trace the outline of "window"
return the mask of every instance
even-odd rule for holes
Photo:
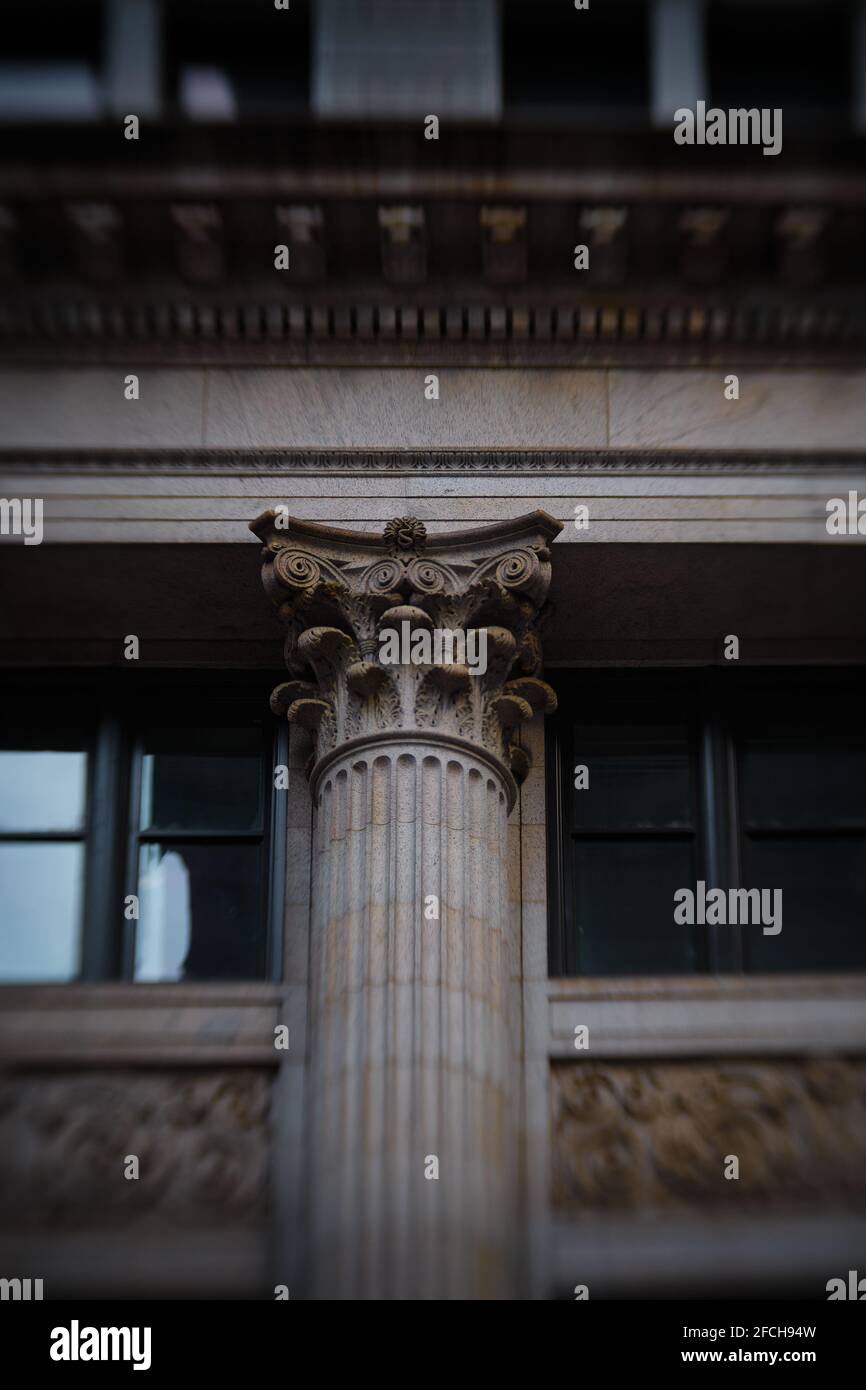
[[[273,680],[244,682],[214,673],[204,677],[163,676],[59,683],[56,674],[44,679],[53,689],[52,705],[36,702],[26,683],[12,696],[0,746],[0,980],[7,983],[85,979],[123,979],[148,982],[263,979],[276,973],[279,930],[272,930],[280,908],[286,793],[274,789],[273,765],[286,762],[286,732],[268,712],[267,693]],[[70,727],[57,727],[56,710],[72,711]]]
[[[552,674],[561,704],[548,732],[551,973],[570,975],[660,974],[738,971],[810,971],[866,969],[866,672],[836,668],[822,672],[716,669],[702,672]],[[712,889],[721,889],[725,901],[715,914],[699,906]],[[676,894],[687,888],[694,895],[692,912]],[[777,901],[782,930],[774,931]]]

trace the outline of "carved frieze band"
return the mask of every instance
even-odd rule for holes
[[[534,450],[466,448],[462,449],[274,449],[257,446],[249,450],[211,448],[183,449],[0,449],[0,464],[15,472],[23,469],[48,476],[68,472],[113,476],[168,469],[171,473],[234,477],[240,472],[315,476],[385,474],[407,477],[420,474],[479,475],[574,476],[616,474],[708,474],[717,476],[763,474],[808,475],[820,470],[861,475],[866,464],[866,454],[852,450],[780,450],[776,452],[708,449],[538,449]]]
[[[191,1227],[257,1226],[263,1218],[266,1196],[271,1076],[263,1070],[235,1069],[228,1072],[91,1072],[49,1077],[20,1075],[6,1078],[0,1117],[0,1224],[6,1230],[23,1228],[46,1229],[117,1226],[144,1220],[149,1224],[165,1222]],[[129,1181],[124,1171],[131,1156],[138,1158],[138,1178]]]
[[[816,1200],[840,1210],[866,1210],[866,1059],[804,1062],[778,1061],[595,1066],[565,1062],[552,1066],[552,1189],[554,1206],[577,1218],[631,1212],[695,1212],[808,1209]],[[738,1158],[738,1177],[725,1176],[726,1162],[732,1155]]]

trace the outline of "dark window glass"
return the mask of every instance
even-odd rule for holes
[[[695,827],[695,794],[690,710],[674,690],[670,702],[650,702],[609,684],[594,692],[590,682],[563,697],[559,725],[570,751],[562,782],[570,788],[563,832],[571,844],[562,861],[569,925],[563,944],[563,969],[582,974],[689,972],[699,967],[698,939],[693,928],[673,922],[673,892],[695,879],[698,848]]]
[[[691,828],[692,822],[688,726],[647,722],[642,725],[581,723],[575,741],[576,763],[591,765],[590,790],[574,790],[573,827],[579,829]]]
[[[73,7],[61,0],[46,0],[40,5],[17,4],[8,6],[4,15],[4,36],[2,61],[22,60],[34,63],[44,63],[50,61],[69,63],[80,58],[101,62],[104,30],[104,12],[102,0],[77,0]]]
[[[644,4],[622,2],[591,7],[578,13],[571,4],[541,3],[537,0],[506,0],[501,33],[505,111],[538,111],[609,121],[612,109],[644,118],[648,107],[650,71],[647,8]]]
[[[796,838],[749,839],[744,874],[749,886],[782,887],[782,933],[777,937],[765,935],[760,927],[747,932],[748,966],[759,971],[853,969],[866,969],[866,837],[834,838],[797,836]]]
[[[144,737],[142,761],[142,786],[139,822],[140,829],[183,830],[260,830],[262,811],[262,731],[261,726],[149,730]]]
[[[706,45],[711,103],[723,107],[783,108],[786,120],[793,112],[826,109],[850,109],[852,16],[849,6],[836,0],[823,0],[822,5],[806,4],[791,0],[783,6],[764,0],[717,0],[709,5],[706,18]]]
[[[828,828],[861,825],[866,831],[866,721],[846,718],[841,710],[826,705],[814,706],[810,721],[792,721],[781,712],[776,722],[752,720],[743,730],[741,741],[741,795],[747,826],[765,828],[824,826]]]
[[[675,891],[695,878],[690,842],[662,840],[632,840],[576,841],[574,848],[574,875],[576,910],[577,954],[581,974],[620,974],[627,959],[629,974],[694,972],[699,966],[694,928],[675,924],[671,906]]]
[[[783,886],[783,930],[779,940],[756,931],[747,937],[747,963],[756,970],[866,968],[866,725],[863,699],[845,689],[845,681],[829,677],[769,717],[766,695],[753,701],[739,700],[733,735],[739,755],[739,807],[742,825],[743,879],[750,886]]]

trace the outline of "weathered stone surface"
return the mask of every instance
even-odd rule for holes
[[[25,448],[198,447],[203,441],[203,373],[195,370],[147,369],[134,363],[130,367],[44,370],[37,368],[6,368],[0,372],[0,417],[3,421],[3,446]],[[128,372],[139,375],[141,396],[138,400],[125,400],[124,381]]]
[[[609,375],[609,446],[618,448],[779,449],[860,449],[866,427],[866,379],[861,371],[849,370],[827,373],[804,371],[754,371],[741,367],[733,350],[728,361],[716,371],[612,371]],[[738,400],[726,400],[723,385],[729,373],[739,374],[740,395]]]
[[[430,448],[507,446],[529,448],[582,445],[593,448],[606,444],[605,377],[601,371],[548,369],[537,373],[499,368],[485,373],[442,367],[434,361],[428,370],[439,375],[440,395],[438,402],[425,399],[422,369],[302,368],[209,372],[205,443],[221,447],[384,448]]]

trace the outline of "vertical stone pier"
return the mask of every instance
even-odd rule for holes
[[[491,526],[427,539],[424,525],[410,517],[389,522],[382,537],[337,530],[266,513],[251,525],[264,544],[263,582],[287,628],[285,657],[291,678],[273,691],[272,708],[313,732],[315,747],[309,770],[315,812],[309,1035],[308,1183],[313,1296],[346,1299],[501,1298],[514,1291],[517,1218],[517,1112],[520,1079],[513,1072],[508,983],[512,946],[507,898],[506,823],[527,765],[515,736],[521,722],[555,706],[554,694],[540,678],[540,648],[535,624],[550,582],[550,548],[561,524],[541,511]],[[436,650],[435,633],[485,633],[486,671],[447,648]],[[389,660],[382,635],[400,633],[403,659]]]

